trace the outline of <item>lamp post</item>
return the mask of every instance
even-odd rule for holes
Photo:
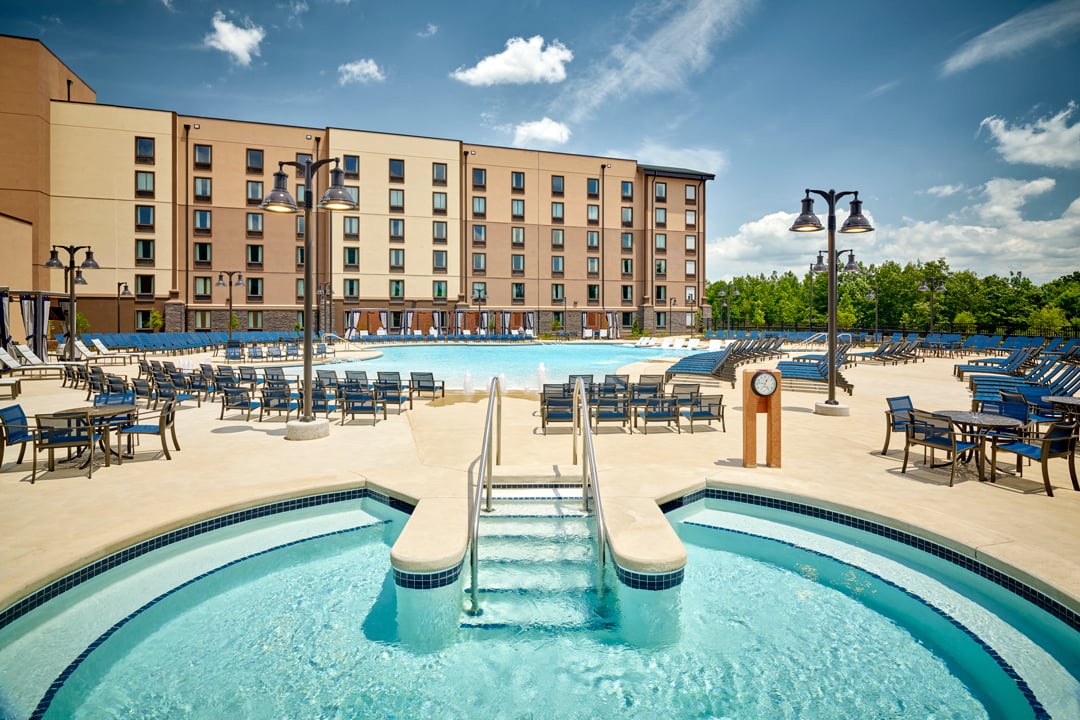
[[[49,259],[44,263],[45,267],[53,269],[65,269],[65,286],[69,296],[68,331],[65,346],[65,356],[70,362],[75,360],[75,353],[74,340],[76,332],[76,285],[85,285],[86,282],[82,275],[82,269],[98,269],[99,267],[93,256],[93,252],[90,245],[52,245]],[[83,262],[76,269],[75,256],[79,250],[86,250]],[[58,256],[59,250],[65,250],[68,255],[68,265],[64,265]]]
[[[673,309],[676,303],[676,297],[670,297],[668,306],[669,308],[667,320],[668,333],[669,337],[672,333],[672,328],[674,321]]]
[[[228,286],[228,305],[227,326],[228,340],[232,341],[233,309],[233,286],[243,286],[243,281],[241,271],[234,270],[219,271],[219,276],[215,286],[222,287]],[[223,278],[227,275],[229,279],[228,285]],[[232,280],[235,275],[235,282]]]
[[[132,294],[129,289],[127,282],[117,282],[117,291],[116,322],[116,332],[121,333],[121,297],[130,297]]]
[[[689,334],[696,334],[698,330],[696,314],[695,310],[697,302],[696,295],[691,295],[687,300],[688,311],[687,315],[691,318],[692,325],[688,328]]]
[[[600,244],[600,300],[601,310],[606,309],[606,280],[605,263],[606,241],[605,210],[605,188],[606,170],[612,167],[612,163],[601,163],[600,168],[600,188],[599,186],[600,220],[599,236]]]
[[[327,435],[329,431],[329,422],[322,425],[314,432],[302,426],[314,424],[316,419],[312,411],[312,366],[313,362],[312,325],[313,304],[312,281],[312,236],[310,218],[313,208],[312,184],[316,171],[323,166],[333,162],[330,184],[319,203],[319,207],[330,210],[349,210],[357,208],[357,204],[344,186],[344,171],[339,168],[339,158],[328,158],[314,161],[308,158],[304,162],[286,161],[279,162],[279,169],[274,174],[274,188],[265,198],[259,207],[273,212],[294,213],[298,210],[296,203],[288,190],[288,176],[282,168],[287,164],[303,171],[304,187],[303,209],[304,217],[304,279],[303,364],[303,406],[299,421],[300,427],[293,426],[294,433],[290,434],[287,427],[286,439],[313,439]]]
[[[810,196],[812,192],[826,200],[828,207],[827,225],[828,239],[828,271],[829,275],[828,296],[828,398],[825,405],[832,406],[840,405],[836,399],[837,311],[837,273],[838,255],[835,248],[836,218],[835,213],[836,201],[847,195],[853,195],[850,214],[839,231],[843,233],[859,233],[872,231],[873,228],[861,212],[861,203],[858,199],[858,191],[843,191],[838,193],[832,189],[825,191],[807,188],[802,203],[802,211],[789,230],[796,232],[808,232],[819,231],[823,229],[820,221],[813,211],[814,200]],[[823,414],[838,414],[830,408],[824,408],[819,411]],[[851,256],[849,266],[854,264]]]
[[[725,336],[730,338],[731,332],[731,313],[733,300],[741,294],[734,285],[733,281],[726,282],[725,289],[718,291],[718,296],[725,299],[721,309],[727,308],[727,315],[725,329]]]
[[[940,292],[944,292],[946,289],[943,283],[943,279],[935,277],[923,280],[917,290],[921,292],[930,292],[930,310],[929,333],[934,333],[935,304],[935,293]]]
[[[879,324],[878,319],[878,307],[879,301],[878,296],[875,290],[871,289],[867,293],[865,297],[866,300],[874,302],[875,317],[874,326],[874,335],[875,341],[877,341],[878,335],[878,328]]]
[[[333,331],[332,282],[319,283],[317,294],[319,305],[319,320],[318,324],[320,332]],[[325,302],[325,315],[323,309]]]

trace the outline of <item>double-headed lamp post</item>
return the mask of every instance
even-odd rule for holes
[[[67,336],[65,347],[65,357],[71,361],[75,360],[75,353],[74,340],[76,332],[76,285],[85,285],[86,282],[82,275],[82,269],[100,269],[94,258],[91,246],[75,245],[52,245],[49,258],[43,266],[52,269],[65,269],[65,282],[69,297],[69,306]],[[77,269],[74,257],[79,250],[85,250],[85,259]],[[58,256],[59,250],[65,250],[68,255],[68,264],[65,266]]]
[[[725,300],[721,308],[722,310],[726,308],[727,312],[727,316],[725,328],[725,333],[726,337],[730,338],[731,332],[731,315],[733,300],[741,294],[734,284],[732,280],[725,284],[725,289],[720,290],[717,295]],[[723,317],[720,319],[723,321]]]
[[[823,230],[822,224],[813,211],[813,200],[811,193],[818,195],[826,200],[828,206],[827,227],[828,247],[827,251],[829,260],[828,267],[829,278],[828,293],[828,398],[825,404],[831,406],[838,405],[836,397],[837,313],[837,275],[838,255],[835,248],[836,218],[835,212],[836,202],[845,196],[852,195],[853,199],[850,204],[850,214],[839,231],[843,233],[858,233],[869,232],[874,229],[861,212],[861,202],[858,198],[858,191],[845,191],[806,189],[801,212],[789,230],[796,232],[810,232]],[[838,414],[825,408],[821,414]]]
[[[312,236],[310,218],[313,207],[313,179],[317,170],[323,166],[332,162],[334,166],[330,173],[330,184],[317,206],[330,210],[349,210],[357,208],[357,203],[344,186],[344,171],[339,168],[339,158],[327,158],[315,161],[308,159],[303,162],[287,161],[279,162],[279,169],[274,174],[274,187],[259,206],[265,210],[282,213],[294,213],[298,211],[297,204],[288,190],[288,176],[282,168],[287,164],[303,171],[304,189],[303,207],[305,236],[304,267],[303,376],[303,405],[299,421],[300,427],[293,426],[294,432],[290,434],[287,427],[286,439],[312,439],[325,436],[329,433],[328,423],[313,432],[308,428],[314,427],[316,419],[312,410],[312,374],[313,354],[312,331],[313,307]]]
[[[228,340],[232,341],[232,330],[234,313],[233,310],[233,286],[243,286],[243,281],[241,271],[234,270],[219,271],[219,276],[215,286],[222,287],[228,286],[228,307],[227,326]],[[230,282],[226,283],[224,278],[227,274]],[[235,281],[232,280],[235,275]]]
[[[865,299],[874,303],[875,316],[874,329],[874,337],[876,342],[879,329],[878,311],[879,309],[879,299],[875,290],[871,289],[866,294]]]
[[[132,295],[127,282],[117,282],[117,295],[116,318],[116,332],[121,333],[121,297],[131,297]]]
[[[935,293],[946,291],[942,278],[934,277],[923,280],[917,290],[921,292],[930,292],[930,311],[929,332],[933,334],[934,330],[935,305],[934,302],[935,297]]]

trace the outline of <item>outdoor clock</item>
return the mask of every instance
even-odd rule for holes
[[[775,376],[771,371],[763,370],[755,373],[752,378],[751,385],[753,392],[759,396],[766,397],[771,396],[777,389],[778,384]]]

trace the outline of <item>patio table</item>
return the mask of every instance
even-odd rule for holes
[[[964,429],[965,434],[976,439],[979,445],[978,469],[980,482],[985,481],[984,474],[984,468],[986,456],[985,443],[988,433],[993,430],[1000,430],[1021,428],[1023,424],[1019,419],[994,413],[978,412],[962,410],[941,410],[933,413],[949,418]],[[971,458],[967,457],[962,460],[968,463]]]

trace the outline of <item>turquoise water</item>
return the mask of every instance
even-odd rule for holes
[[[677,626],[669,641],[647,649],[624,643],[618,630],[620,593],[614,592],[611,622],[587,629],[561,630],[545,626],[512,630],[462,629],[451,643],[437,652],[416,652],[398,640],[396,595],[387,553],[404,518],[383,509],[376,514],[394,517],[390,523],[342,531],[263,552],[213,571],[136,613],[80,664],[55,696],[45,717],[60,718],[408,718],[520,717],[535,718],[625,717],[630,718],[1010,718],[1035,716],[1014,681],[969,633],[876,574],[782,542],[691,522],[723,522],[727,515],[697,506],[675,523],[689,550],[685,581],[677,592]],[[0,675],[5,686],[18,681],[19,664]],[[964,618],[988,636],[1007,632]],[[949,599],[951,613],[964,617],[966,603]],[[1014,649],[999,637],[1005,659],[1030,649]],[[934,596],[933,582],[921,592]]]
[[[485,390],[491,377],[500,375],[504,380],[503,389],[539,389],[543,382],[565,382],[569,374],[592,373],[600,380],[605,373],[616,373],[621,366],[653,358],[670,358],[685,355],[687,350],[662,350],[655,348],[637,348],[598,343],[563,343],[543,344],[523,343],[516,345],[446,344],[403,346],[374,346],[383,356],[372,360],[337,363],[327,366],[338,370],[342,376],[345,369],[364,369],[373,377],[375,371],[397,370],[406,379],[410,372],[433,372],[436,378],[445,380],[447,388]]]

